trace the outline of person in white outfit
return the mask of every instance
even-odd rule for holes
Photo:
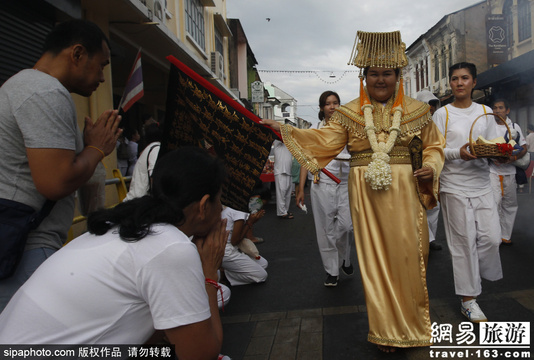
[[[437,230],[439,218],[440,211],[441,207],[439,201],[435,208],[426,211],[427,215],[427,219],[429,232],[429,249],[431,250],[438,251],[442,250],[442,246],[436,241]]]
[[[18,291],[0,316],[0,344],[144,344],[150,339],[156,343],[163,340],[163,332],[175,349],[177,359],[216,359],[221,350],[223,333],[217,301],[218,286],[214,279],[221,264],[226,240],[225,221],[221,219],[221,188],[227,178],[224,163],[198,147],[182,147],[164,155],[158,162],[154,170],[152,195],[121,203],[115,207],[91,213],[88,218],[88,232],[70,242],[41,265],[27,282]]]
[[[227,221],[226,229],[229,233],[222,263],[222,268],[227,279],[232,286],[260,283],[266,281],[268,275],[266,270],[268,263],[266,259],[260,256],[259,258],[253,259],[238,249],[238,245],[244,238],[249,228],[265,215],[265,210],[260,210],[250,215],[246,213],[226,206],[221,213],[221,217]]]
[[[276,140],[273,142],[274,162],[274,170],[276,194],[277,216],[283,219],[292,219],[295,217],[288,211],[290,206],[292,185],[292,159],[294,158],[282,141]]]
[[[528,124],[527,129],[527,134],[526,141],[528,150],[532,155],[534,152],[534,125],[532,124]],[[533,156],[531,156],[531,160],[533,160],[534,158]]]
[[[426,211],[427,215],[427,219],[429,232],[429,249],[431,250],[438,251],[442,250],[442,246],[436,241],[436,237],[439,217],[440,210],[440,206],[439,201],[436,206],[432,209]],[[440,101],[430,92],[427,90],[425,91],[421,91],[417,96],[417,100],[425,102],[429,104],[431,117],[440,106]]]
[[[159,154],[160,147],[161,131],[158,124],[150,124],[145,130],[145,138],[149,144],[143,151],[139,157],[132,174],[129,190],[124,200],[125,201],[130,200],[134,198],[141,197],[148,194],[150,189],[151,176]]]
[[[316,232],[317,241],[323,265],[327,275],[323,286],[332,287],[337,286],[340,266],[345,275],[351,275],[355,272],[350,260],[350,245],[352,234],[352,223],[348,195],[348,176],[350,168],[349,161],[350,155],[345,147],[341,153],[324,168],[342,181],[338,184],[323,173],[315,176],[311,184],[310,195]],[[318,125],[319,129],[327,124],[336,108],[340,106],[340,99],[338,93],[331,91],[324,91],[319,98],[320,111],[318,116],[321,121]],[[304,204],[304,186],[308,172],[305,168],[301,166],[299,188],[296,200],[297,204]]]
[[[440,179],[440,196],[446,237],[451,255],[454,275],[455,291],[461,298],[461,312],[472,322],[488,321],[475,299],[482,293],[481,278],[493,281],[503,278],[499,252],[500,238],[499,217],[491,188],[488,161],[484,158],[479,159],[468,150],[470,129],[479,115],[492,112],[490,108],[473,102],[471,96],[476,83],[476,65],[463,62],[451,66],[449,70],[449,81],[454,97],[454,101],[436,111],[432,118],[446,139],[445,154],[445,162]],[[495,138],[495,121],[493,116],[484,116],[478,119],[473,129],[472,137],[476,140],[480,134],[487,139]]]
[[[160,149],[160,145],[161,131],[158,123],[153,123],[146,127],[146,139],[149,144],[142,152],[134,168],[129,190],[123,201],[127,201],[150,194],[152,177],[152,173],[157,161]],[[218,305],[220,309],[224,309],[230,300],[231,296],[231,291],[229,287],[218,282],[218,284],[221,288],[221,291],[217,293]],[[218,272],[217,282],[220,280],[220,273]]]
[[[492,108],[494,113],[502,117],[506,122],[512,133],[512,137],[522,149],[517,155],[513,155],[505,162],[494,160],[490,162],[490,175],[491,183],[500,218],[501,234],[501,240],[503,245],[512,245],[511,236],[518,208],[517,196],[516,171],[516,167],[511,163],[526,154],[527,150],[526,142],[520,127],[512,122],[508,115],[510,112],[510,106],[508,101],[504,99],[498,99],[493,102]],[[500,136],[510,135],[502,120],[495,116],[498,137]]]

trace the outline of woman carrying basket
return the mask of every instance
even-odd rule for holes
[[[484,114],[492,112],[490,108],[473,102],[471,96],[476,83],[477,70],[475,64],[462,62],[449,67],[449,79],[454,98],[452,103],[437,110],[433,116],[434,121],[446,139],[445,154],[445,161],[440,180],[440,197],[446,236],[452,260],[456,295],[461,296],[461,312],[472,322],[484,322],[488,320],[475,300],[481,293],[481,278],[493,281],[503,278],[499,250],[501,240],[499,218],[491,187],[488,161],[472,154],[468,148],[470,138],[477,139],[480,135],[487,139],[492,139],[496,137],[495,121],[493,116]]]

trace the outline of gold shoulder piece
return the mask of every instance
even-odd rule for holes
[[[424,103],[411,98],[405,97],[406,110],[402,118],[400,127],[401,131],[401,135],[415,134],[430,122],[431,118],[428,105]],[[356,107],[359,103],[359,98],[345,105],[338,107],[330,120],[338,123],[344,127],[355,136],[362,139],[366,139],[365,126],[365,120]],[[387,131],[387,128],[383,128],[380,121],[376,117],[382,117],[376,112],[375,117],[375,121],[378,131]],[[388,103],[388,108],[391,109],[391,104]]]
[[[401,134],[404,135],[409,134],[413,134],[417,132],[427,125],[431,121],[430,110],[429,105],[409,97],[405,97],[406,108],[405,113],[401,120]]]
[[[349,108],[349,107],[341,104],[336,110],[332,116],[331,121],[337,122],[344,127],[350,132],[359,138],[365,139],[366,135],[364,131],[365,126],[365,122],[364,118],[360,114],[358,110]],[[359,105],[359,98],[346,105],[354,103]]]

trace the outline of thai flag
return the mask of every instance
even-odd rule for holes
[[[139,49],[132,69],[126,84],[124,92],[118,107],[119,111],[122,105],[123,112],[125,112],[137,101],[144,95],[143,80],[142,70],[141,63],[141,49]]]

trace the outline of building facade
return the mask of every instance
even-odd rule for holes
[[[525,135],[528,124],[534,124],[534,45],[533,41],[534,27],[534,0],[491,0],[490,4],[491,14],[495,16],[501,15],[503,22],[504,43],[506,47],[506,61],[492,65],[490,69],[480,74],[477,83],[477,88],[484,92],[484,100],[488,104],[499,98],[507,99],[511,105],[511,112],[509,117],[520,125]]]
[[[488,67],[486,58],[485,33],[484,23],[488,8],[485,0],[471,6],[445,16],[435,25],[408,47],[406,52],[409,63],[403,70],[404,83],[406,94],[411,97],[416,98],[421,91],[429,91],[445,104],[451,97],[451,91],[448,81],[448,68],[457,62],[468,61],[477,64],[478,71],[485,71]]]
[[[457,62],[465,61],[474,63],[477,67],[478,73],[476,90],[473,95],[475,101],[489,105],[498,98],[506,98],[511,104],[510,118],[519,124],[525,134],[528,123],[534,124],[534,47],[533,39],[534,29],[534,0],[486,0],[445,16],[436,24],[407,48],[409,64],[403,71],[404,83],[407,95],[416,98],[418,94],[428,91],[434,94],[445,105],[453,100],[448,80],[448,67]]]

